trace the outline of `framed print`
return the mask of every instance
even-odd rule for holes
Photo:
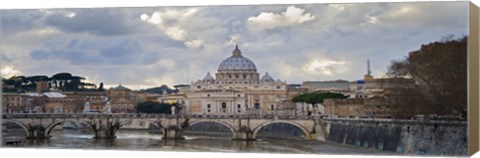
[[[218,5],[73,8],[2,9],[0,27],[1,49],[1,145],[5,150],[18,148],[35,149],[85,149],[143,151],[200,152],[340,155],[429,156],[469,156],[478,151],[478,7],[467,1],[439,2],[382,2],[358,3]]]

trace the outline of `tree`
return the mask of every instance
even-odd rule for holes
[[[148,101],[146,102],[142,102],[137,104],[136,109],[137,112],[140,113],[156,113],[171,114],[171,109],[169,109],[173,106],[176,106],[177,108],[177,104],[173,104],[161,103]]]
[[[31,76],[25,77],[25,81],[24,81],[26,84],[22,86],[22,90],[23,89],[27,91],[35,91],[36,89],[37,82],[46,81],[48,81],[48,76],[40,75],[36,75],[38,76]]]
[[[73,76],[71,77],[70,78],[68,84],[66,88],[67,91],[76,91],[80,90],[80,89],[82,82],[81,80],[85,80],[85,78],[78,76]]]
[[[327,92],[329,93],[309,93],[296,96],[291,100],[294,102],[303,102],[308,103],[314,105],[319,103],[323,103],[324,99],[331,98],[337,98],[344,99],[349,97],[342,94],[337,93],[333,93]]]
[[[140,92],[153,93],[159,94],[163,94],[165,91],[169,94],[173,93],[177,93],[178,91],[178,89],[172,89],[170,88],[166,85],[162,85],[159,87],[157,87],[145,89],[140,90]]]
[[[72,79],[72,75],[69,73],[64,72],[62,73],[58,73],[52,76],[50,79],[54,82],[55,86],[55,87],[59,88],[64,91],[66,91],[68,86],[67,83],[68,85],[67,81]]]
[[[406,59],[393,61],[389,69],[388,75],[392,77],[405,77],[412,78],[416,84],[409,90],[412,94],[400,94],[410,100],[405,100],[416,106],[415,110],[424,114],[457,115],[466,116],[467,110],[467,36],[455,39],[452,35],[439,41],[424,45],[418,50],[410,52]],[[399,101],[396,106],[401,106]],[[418,97],[410,96],[414,95]]]

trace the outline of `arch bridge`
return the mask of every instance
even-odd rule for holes
[[[51,137],[50,132],[57,126],[61,125],[66,122],[77,123],[79,122],[85,124],[93,131],[95,139],[113,139],[117,130],[121,129],[148,129],[152,124],[163,130],[164,139],[183,139],[184,128],[198,124],[207,122],[219,124],[228,128],[232,134],[232,140],[255,140],[259,131],[264,127],[273,124],[280,123],[292,125],[301,130],[307,140],[318,140],[325,141],[329,131],[328,126],[322,119],[313,117],[273,116],[217,115],[189,115],[137,114],[6,114],[2,116],[2,123],[13,123],[18,125],[25,130],[27,139],[45,139]]]

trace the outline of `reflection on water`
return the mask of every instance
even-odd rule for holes
[[[291,153],[305,153],[328,154],[393,154],[395,153],[381,151],[373,149],[340,145],[327,143],[316,141],[308,141],[301,139],[283,139],[259,138],[255,141],[234,141],[230,140],[230,133],[216,133],[212,134],[186,133],[185,140],[162,140],[162,136],[161,132],[151,132],[144,130],[119,130],[117,133],[117,138],[113,140],[97,139],[92,139],[93,135],[89,130],[57,130],[51,132],[52,137],[50,139],[38,140],[24,140],[23,146],[29,148],[51,148],[92,149],[139,150],[188,151],[228,152],[248,152]],[[3,137],[16,138],[23,138],[25,134],[20,131],[13,132],[8,130]]]

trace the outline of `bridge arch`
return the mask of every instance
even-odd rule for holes
[[[156,126],[158,129],[162,129],[163,128],[162,125],[158,125],[158,123],[156,121],[152,120],[146,120],[145,124],[149,127],[147,128],[150,129],[150,125]]]
[[[30,132],[27,126],[28,125],[26,125],[23,123],[19,121],[8,119],[1,119],[3,125],[3,123],[13,123],[20,126],[21,127],[25,130],[26,137],[30,136]]]
[[[70,120],[66,119],[68,120],[63,120],[54,122],[48,125],[45,129],[45,137],[48,137],[49,136],[52,129],[56,126],[62,124],[66,122],[79,122],[88,126],[89,124],[89,123],[82,120]]]
[[[233,138],[236,134],[236,131],[234,127],[231,125],[230,124],[219,121],[205,120],[198,120],[200,121],[196,121],[189,123],[189,127],[191,127],[197,124],[202,123],[214,123],[219,124],[226,127],[231,131],[232,136]]]
[[[281,120],[276,120],[274,121],[266,122],[256,127],[253,131],[252,137],[256,140],[257,134],[260,130],[261,129],[266,126],[273,124],[280,123],[289,124],[294,126],[301,130],[304,134],[306,139],[310,139],[309,138],[310,133],[307,128],[297,123],[291,121]]]

